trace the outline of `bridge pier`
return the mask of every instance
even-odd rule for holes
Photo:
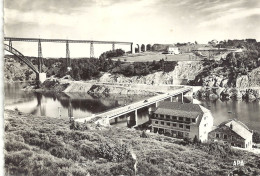
[[[141,46],[142,45],[138,44],[138,53],[141,53]]]
[[[135,54],[135,46],[133,42],[131,45],[131,53],[134,54]]]
[[[38,45],[38,70],[40,74],[42,71],[42,66],[43,62],[42,57],[42,51],[41,42],[39,38]]]
[[[152,113],[152,107],[148,107],[148,114],[151,115]]]
[[[135,111],[135,123],[136,121],[135,125],[139,124],[137,123],[138,119],[138,117],[137,108]]]
[[[125,116],[127,119],[127,127],[130,127],[131,118],[130,114],[129,116],[125,115]]]
[[[39,73],[38,77],[40,77],[38,79],[40,83],[43,83],[46,79],[46,73]]]
[[[12,41],[13,40],[9,39],[9,50],[12,51]]]
[[[118,117],[116,117],[115,120],[115,124],[119,123],[118,122]]]
[[[173,102],[173,97],[171,95],[170,100],[170,102]]]
[[[112,43],[112,51],[116,50],[115,49],[115,43]]]
[[[94,58],[94,45],[92,41],[90,44],[90,58]]]
[[[70,70],[71,64],[70,56],[69,43],[70,42],[66,41],[66,65],[68,70]]]

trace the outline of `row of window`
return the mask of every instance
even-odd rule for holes
[[[220,134],[218,133],[216,133],[216,138],[220,138]],[[225,133],[223,136],[224,139],[227,139],[228,137]],[[233,140],[233,136],[231,136],[232,141]]]
[[[168,120],[176,120],[180,121],[191,122],[195,123],[196,121],[196,119],[184,117],[180,117],[167,115],[159,114],[155,114],[155,117],[160,118],[162,118]]]
[[[234,135],[233,137],[232,135],[231,137],[226,134],[223,134],[221,137],[221,133],[216,133],[216,138],[221,138],[222,137],[224,139],[232,138],[231,139],[233,142],[235,139]]]
[[[223,134],[223,139],[227,139],[230,137],[226,134]],[[248,146],[252,144],[252,142],[250,141],[246,144],[245,145],[246,149],[247,147]],[[216,134],[216,138],[220,138],[221,134],[217,133]],[[235,139],[235,137],[233,136],[231,136],[231,140],[234,141]]]
[[[160,122],[160,125],[164,125],[168,126],[177,127],[178,125],[178,128],[184,129],[184,125],[185,127],[185,129],[190,129],[190,126],[188,125],[179,124],[167,122],[161,121],[162,122],[156,121],[155,120],[155,124],[159,124]]]
[[[187,132],[178,131],[172,130],[167,130],[162,128],[158,128],[154,127],[153,130],[154,133],[164,134],[168,136],[177,137],[181,137],[181,138],[185,137],[189,137],[189,133]]]

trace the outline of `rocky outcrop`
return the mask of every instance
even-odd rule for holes
[[[94,85],[89,89],[88,94],[95,95],[100,95],[109,96],[111,94],[128,95],[133,95],[137,94],[153,96],[157,94],[155,92],[151,92],[146,90],[141,90],[133,89],[126,87],[111,86],[105,85]]]
[[[19,62],[16,60],[12,58],[8,58],[7,60],[5,57],[4,66],[4,80],[8,82],[17,81],[33,81],[36,79],[36,75],[32,70],[28,68],[28,66],[21,62]]]
[[[178,62],[178,64],[173,71],[167,73],[163,72],[162,71],[151,74],[144,76],[140,76],[126,77],[122,75],[118,74],[113,75],[109,73],[104,73],[102,77],[101,76],[99,80],[100,82],[119,83],[125,83],[146,84],[152,85],[157,84],[164,84],[179,85],[183,85],[187,84],[187,81],[195,79],[195,76],[199,74],[203,69],[203,66],[201,62],[195,61],[197,62],[191,61],[184,61],[182,62]]]
[[[257,68],[252,70],[248,75],[249,86],[252,87],[260,87],[260,67]]]
[[[244,89],[242,88],[256,87],[260,87],[260,67],[258,67],[250,72],[246,75],[238,75],[233,86],[234,86],[237,88]],[[203,78],[203,84],[204,86],[213,87],[224,87],[222,88],[230,87],[230,85],[228,85],[228,77],[222,75],[218,75],[212,74],[214,75],[205,76],[207,77]]]
[[[228,79],[225,77],[221,75],[211,75],[209,76],[208,76],[204,78],[203,79],[203,84],[204,86],[213,87],[228,87],[227,82],[228,84]]]
[[[218,88],[202,87],[201,89],[196,92],[192,93],[195,98],[204,98],[202,99],[208,98],[212,100],[219,98],[222,100],[227,100],[231,99],[236,100],[240,100],[253,101],[259,99],[260,99],[260,87],[256,88]]]
[[[236,87],[240,88],[244,88],[249,87],[249,80],[247,75],[241,75],[243,76],[239,76],[236,80]]]

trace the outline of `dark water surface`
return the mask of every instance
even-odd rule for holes
[[[138,95],[126,96],[122,97],[122,96],[115,95],[108,97],[94,97],[85,93],[45,93],[27,92],[21,90],[25,83],[4,83],[5,97],[5,108],[14,110],[16,108],[20,111],[26,113],[30,113],[34,115],[43,116],[67,118],[71,115],[76,118],[82,118],[105,111],[140,100],[148,98],[147,97]],[[223,102],[219,100],[214,101],[204,100],[198,101],[200,100],[184,98],[184,101],[199,104],[211,110],[214,118],[214,124],[217,125],[226,120],[232,118],[236,118],[246,124],[251,129],[260,131],[260,104],[258,101],[254,102],[234,101],[227,101]],[[144,112],[140,111],[138,115],[138,124],[141,124],[149,119],[148,112]],[[126,119],[119,119],[116,126],[126,126]]]

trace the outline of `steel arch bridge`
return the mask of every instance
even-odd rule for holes
[[[36,68],[35,67],[29,59],[28,59],[21,53],[17,50],[11,46],[6,44],[4,44],[4,50],[5,50],[13,54],[14,55],[23,62],[36,73],[37,76],[39,73],[38,69]]]

